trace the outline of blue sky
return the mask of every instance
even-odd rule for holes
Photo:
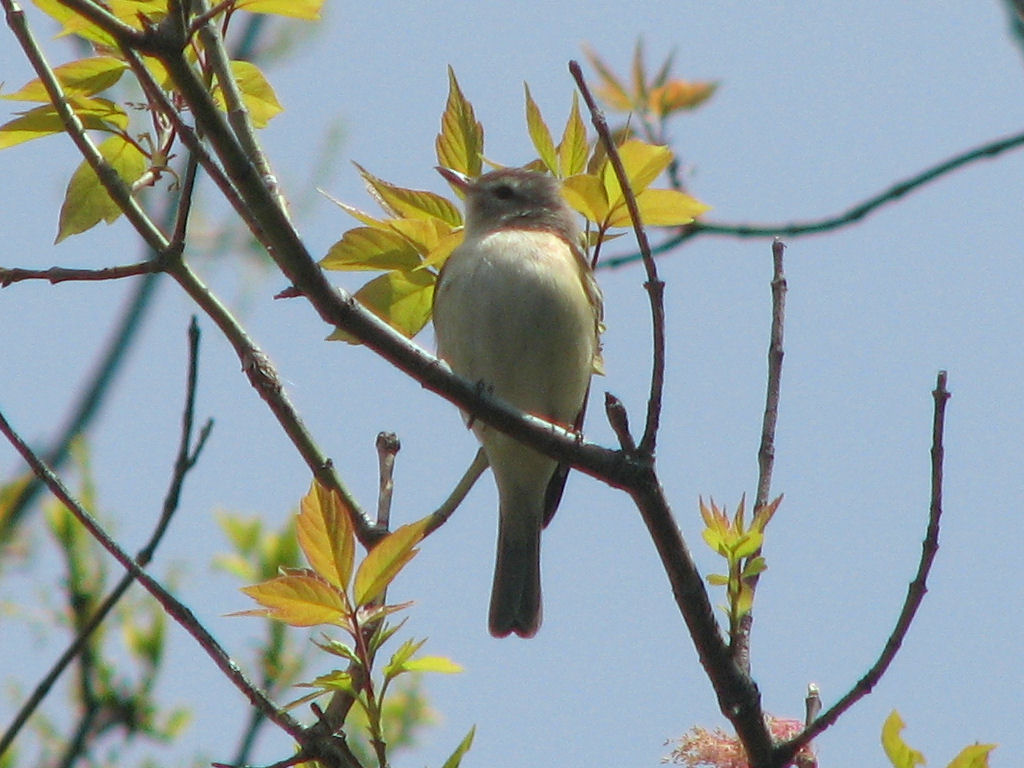
[[[753,664],[769,712],[800,717],[806,684],[818,683],[826,706],[844,693],[881,651],[915,570],[926,523],[932,388],[938,368],[949,370],[945,513],[940,550],[924,606],[892,668],[874,693],[817,741],[824,765],[883,765],[878,737],[884,717],[895,707],[909,724],[906,737],[940,767],[968,742],[998,742],[992,766],[1016,765],[1024,748],[1019,722],[1024,681],[1017,662],[1024,628],[1017,564],[1024,540],[1018,511],[1024,435],[1022,328],[1024,157],[1018,152],[973,165],[844,230],[789,240],[786,350],[774,491],[786,494],[765,546],[769,567],[757,597]],[[486,129],[488,156],[510,165],[533,159],[523,117],[524,79],[552,125],[561,125],[573,92],[566,65],[588,42],[622,73],[640,36],[653,63],[674,49],[678,76],[721,81],[708,105],[670,125],[692,192],[712,207],[712,222],[783,222],[832,214],[960,150],[1022,129],[1024,72],[1001,3],[774,3],[540,3],[402,3],[328,4],[323,24],[269,74],[286,109],[261,137],[288,196],[312,201],[297,212],[310,250],[322,254],[353,222],[311,190],[317,184],[344,201],[371,207],[350,160],[395,183],[447,192],[434,170],[433,145],[451,64]],[[639,517],[624,495],[576,475],[544,540],[545,626],[533,641],[493,640],[485,632],[497,499],[486,476],[447,525],[427,541],[392,597],[417,601],[407,629],[466,667],[464,674],[426,681],[442,722],[405,761],[437,766],[474,722],[478,738],[466,765],[656,765],[670,739],[694,724],[723,724]],[[668,393],[657,462],[679,525],[705,573],[720,567],[700,541],[699,494],[730,506],[754,490],[769,315],[770,240],[701,237],[661,260],[669,330]],[[371,507],[376,493],[375,434],[385,428],[400,434],[394,519],[414,520],[441,502],[476,450],[454,409],[361,348],[322,342],[328,331],[301,301],[272,301],[285,282],[225,256],[198,260],[198,269],[237,310],[276,364],[304,418],[358,497]],[[176,569],[180,594],[240,659],[250,651],[256,620],[223,617],[249,605],[234,581],[207,568],[211,555],[226,548],[212,513],[225,508],[283,521],[309,483],[306,471],[209,322],[205,330],[198,411],[218,422],[155,569]],[[165,489],[177,436],[189,302],[168,281],[91,440],[101,501],[130,549],[142,542]],[[30,440],[53,434],[131,286],[22,283],[0,291],[0,408]],[[0,264],[7,266],[103,266],[136,260],[136,241],[123,221],[52,246],[63,185],[77,160],[69,141],[57,136],[0,153]],[[640,269],[604,271],[606,377],[595,382],[587,436],[614,444],[599,407],[603,390],[620,396],[637,424],[646,398],[650,330]],[[246,705],[182,633],[173,631],[172,674],[164,682],[167,699],[192,706],[199,716],[181,743],[181,755],[229,759]],[[0,670],[30,688],[63,643],[41,643],[24,622],[6,620],[0,658],[25,660]],[[11,89],[32,78],[13,41],[0,45],[0,79]],[[0,584],[6,605],[40,593],[42,575],[25,572]],[[206,189],[196,225],[216,228],[227,214]],[[289,752],[286,738],[268,734],[258,758],[269,762]],[[340,128],[338,153],[322,156],[324,136]],[[0,445],[0,470],[18,469],[12,449]],[[72,57],[60,42],[47,41],[53,63]],[[339,284],[355,289],[362,276],[337,274]],[[3,698],[0,722],[10,721],[14,705]],[[429,328],[417,341],[433,349]]]

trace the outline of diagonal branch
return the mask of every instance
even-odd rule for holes
[[[929,520],[917,572],[909,586],[906,598],[895,625],[878,659],[852,689],[797,737],[775,749],[775,765],[785,766],[799,750],[816,736],[835,723],[841,715],[872,690],[882,677],[897,654],[927,591],[926,581],[938,549],[939,527],[942,511],[942,502],[945,410],[950,394],[946,387],[947,371],[939,371],[935,388],[932,393],[934,402],[931,455],[931,492]]]
[[[591,114],[592,122],[606,150],[608,158],[618,179],[633,226],[647,276],[644,286],[648,293],[652,316],[653,349],[651,383],[645,428],[639,448],[643,455],[654,456],[663,398],[665,367],[665,345],[664,284],[658,276],[656,263],[653,257],[634,194],[616,145],[604,116],[590,91],[578,62],[572,60],[568,66]]]
[[[195,464],[209,434],[212,425],[209,421],[202,429],[197,440],[193,441],[193,420],[198,364],[199,333],[194,318],[189,330],[189,359],[185,403],[182,416],[182,427],[177,458],[169,489],[165,497],[161,515],[147,543],[135,558],[141,566],[148,564],[161,540],[174,513],[177,509],[181,490],[185,477]],[[8,749],[32,713],[36,710],[64,670],[82,652],[91,636],[135,580],[134,574],[126,573],[78,632],[73,641],[23,704],[9,727],[0,738],[0,757]]]
[[[221,671],[250,702],[286,732],[300,741],[303,733],[301,725],[286,713],[279,710],[245,675],[188,608],[179,601],[127,554],[70,492],[59,478],[32,450],[14,430],[4,415],[0,411],[0,430],[37,476],[41,478],[53,494],[103,547],[157,600],[167,613],[193,637]]]

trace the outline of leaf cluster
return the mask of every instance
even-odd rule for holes
[[[242,590],[263,607],[234,615],[262,615],[293,626],[332,625],[346,631],[349,640],[343,642],[325,635],[315,643],[322,651],[346,661],[346,668],[333,670],[301,685],[315,690],[289,705],[293,707],[331,693],[342,692],[358,704],[365,718],[371,742],[382,757],[385,743],[386,698],[393,681],[405,674],[423,672],[455,673],[461,668],[445,657],[417,656],[425,641],[409,639],[402,643],[380,670],[380,684],[371,679],[377,652],[403,625],[389,625],[384,619],[408,607],[411,603],[389,604],[385,601],[385,591],[415,554],[431,518],[398,528],[379,541],[357,566],[355,559],[356,540],[349,511],[339,494],[315,481],[301,503],[295,523],[299,545],[310,568],[282,568],[279,575]]]
[[[87,41],[100,55],[81,58],[56,67],[53,71],[61,89],[63,100],[86,130],[107,137],[97,146],[101,156],[135,195],[173,171],[167,165],[175,155],[178,136],[149,99],[143,105],[114,100],[110,93],[131,70],[131,64],[110,35],[94,23],[54,0],[33,0],[38,7],[61,25],[61,35],[74,35]],[[109,224],[119,218],[122,212],[87,161],[81,162],[67,185],[59,218],[56,242],[90,229],[103,221]],[[12,93],[0,94],[0,98],[13,101],[38,102],[42,105],[18,113],[17,117],[0,126],[0,149],[65,131],[64,125],[54,101],[58,100],[37,77]],[[261,128],[283,110],[267,78],[249,61],[231,61],[230,69],[254,127]],[[245,0],[225,9],[216,16],[225,29],[233,13],[240,9],[256,13],[269,13],[316,20],[322,0]],[[107,4],[112,17],[138,31],[161,22],[167,13],[167,0],[113,0]],[[226,100],[199,39],[193,35],[187,53],[189,60],[201,68],[217,105],[226,111]],[[175,103],[174,88],[163,65],[153,56],[138,56],[143,78]]]
[[[756,509],[748,526],[745,517],[745,496],[739,503],[731,520],[725,509],[717,506],[712,499],[707,506],[700,498],[700,512],[705,524],[702,536],[709,547],[726,560],[727,574],[712,574],[707,577],[708,582],[713,585],[726,587],[728,603],[726,609],[730,622],[730,636],[732,636],[741,619],[751,611],[754,597],[754,589],[758,576],[768,567],[761,553],[765,530],[782,500],[781,495],[771,502]]]

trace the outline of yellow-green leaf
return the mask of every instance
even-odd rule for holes
[[[380,541],[369,553],[357,570],[354,587],[354,592],[357,605],[361,606],[372,602],[379,597],[404,566],[418,552],[415,548],[422,538],[425,530],[430,521],[428,516],[419,521],[401,527]]]
[[[643,224],[651,226],[676,226],[692,222],[695,217],[711,208],[688,194],[669,189],[653,189],[649,188],[642,191],[636,198],[637,203]],[[631,226],[631,219],[624,201],[616,209],[609,219],[609,225],[614,227]]]
[[[425,256],[424,260],[418,269],[423,269],[429,267],[439,267],[446,261],[451,254],[461,243],[464,238],[464,231],[461,229],[454,229],[448,234],[442,237],[434,248]]]
[[[988,754],[996,748],[997,744],[975,744],[966,747],[950,762],[947,768],[989,768]]]
[[[423,218],[434,217],[454,227],[463,223],[461,214],[452,202],[433,192],[403,188],[386,182],[372,174],[358,164],[354,163],[366,183],[367,188],[386,212],[396,217]]]
[[[263,606],[265,615],[293,626],[313,626],[321,624],[335,624],[347,627],[347,610],[344,595],[323,580],[313,575],[299,575],[293,573],[241,589],[242,591]]]
[[[442,766],[442,768],[459,768],[462,759],[472,745],[475,733],[475,726],[473,726],[464,738]]]
[[[918,765],[922,765],[926,762],[922,753],[910,747],[901,737],[901,733],[905,726],[904,722],[897,711],[893,710],[884,723],[881,736],[881,743],[888,758],[895,768],[914,768]]]
[[[127,67],[126,62],[112,57],[100,56],[81,59],[64,64],[54,69],[54,73],[66,96],[74,95],[91,96],[101,92],[114,85],[120,78]],[[3,94],[0,98],[11,100],[49,102],[50,98],[39,78],[28,83],[17,91],[9,94]]]
[[[589,147],[586,128],[580,112],[577,95],[574,91],[572,107],[564,129],[558,150],[560,174],[563,178],[575,175],[584,171],[589,153]]]
[[[247,61],[232,61],[230,64],[233,76],[241,94],[244,103],[254,127],[259,128],[265,127],[269,121],[283,110],[270,84],[257,66]],[[222,89],[218,85],[214,92],[215,101],[222,110],[227,108]]]
[[[719,574],[709,574],[706,578],[709,583],[716,586],[726,586],[729,580],[727,576]]]
[[[449,65],[449,92],[445,109],[441,119],[441,130],[436,139],[435,145],[437,158],[440,165],[471,177],[475,177],[481,174],[484,143],[484,133],[482,125],[476,120],[472,105],[465,98],[458,84],[453,70]]]
[[[635,46],[631,70],[632,78],[632,87],[636,103],[643,103],[647,97],[647,90],[646,69],[644,61],[644,53],[642,39],[638,39]]]
[[[633,102],[625,87],[611,69],[598,56],[595,51],[588,46],[584,46],[584,52],[591,64],[597,72],[600,80],[596,90],[600,98],[611,108],[620,111],[631,111],[633,107]]]
[[[240,9],[255,13],[271,14],[313,21],[320,19],[320,10],[325,0],[240,0],[235,5],[236,9]]]
[[[301,501],[296,528],[298,541],[309,563],[317,574],[339,590],[346,590],[352,574],[355,546],[349,511],[338,493],[314,480],[309,491]]]
[[[555,149],[549,128],[544,121],[538,106],[533,99],[528,86],[524,82],[526,106],[526,117],[529,134],[540,159],[549,171],[554,174],[558,174],[558,165]]]
[[[155,25],[167,16],[167,0],[105,0],[112,14],[125,23],[139,29],[143,29],[143,18],[150,24]]]
[[[419,219],[407,218],[389,220],[387,223],[391,229],[405,239],[415,250],[419,255],[425,257],[436,249],[443,239],[449,236],[455,229],[451,224],[436,218]]]
[[[435,656],[425,656],[412,659],[408,661],[404,664],[404,670],[412,672],[433,672],[445,674],[461,673],[463,669],[460,665],[445,657]]]
[[[27,111],[0,127],[0,150],[26,141],[65,131],[64,126],[51,103]],[[124,130],[128,124],[128,116],[122,109],[108,100],[96,98],[73,97],[68,100],[86,129],[113,132]]]
[[[763,544],[763,536],[760,532],[754,531],[749,531],[742,536],[734,545],[732,555],[736,559],[748,557],[754,554],[760,549]]]
[[[429,319],[432,306],[435,276],[427,270],[414,270],[410,272],[391,271],[372,280],[355,293],[355,298],[371,311],[398,331],[410,338],[420,331]],[[358,343],[356,339],[341,329],[336,329],[327,339]]]
[[[94,24],[64,5],[58,0],[33,0],[33,4],[56,21],[61,24],[62,29],[58,36],[74,34],[93,42],[98,43],[108,49],[117,50],[117,44],[113,37]]]
[[[368,227],[359,227],[347,231],[340,241],[331,246],[327,254],[320,262],[325,269],[336,270],[410,270],[419,265],[420,257],[415,248],[404,238],[396,232]]]
[[[563,184],[562,193],[569,205],[588,219],[600,225],[608,215],[609,205],[604,186],[599,178],[590,174],[578,174],[565,179]]]
[[[70,180],[60,212],[58,232],[55,242],[60,242],[67,237],[87,230],[102,221],[112,223],[122,214],[121,209],[110,196],[89,164],[83,161]],[[100,153],[126,184],[131,185],[146,171],[148,160],[137,147],[120,136],[111,136],[98,147]]]
[[[364,225],[380,229],[389,229],[388,225],[385,220],[376,218],[357,208],[337,199],[322,189],[317,190],[333,203]]]
[[[672,160],[672,152],[665,146],[649,144],[637,139],[629,139],[617,148],[629,183],[634,195],[638,195],[663,172]],[[611,163],[606,161],[601,173],[608,198],[614,206],[622,200],[622,193],[618,178]]]

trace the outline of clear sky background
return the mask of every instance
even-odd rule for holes
[[[826,707],[849,689],[881,651],[914,573],[927,520],[932,389],[938,369],[949,370],[945,518],[929,594],[899,656],[877,690],[817,741],[823,766],[885,765],[878,740],[882,722],[895,707],[909,724],[905,737],[939,767],[973,741],[998,742],[992,766],[1016,766],[1024,755],[1021,591],[1024,328],[1024,155],[1020,151],[968,167],[842,231],[789,240],[786,351],[774,491],[786,494],[764,550],[770,566],[757,595],[753,664],[768,712],[801,718],[806,684],[818,683]],[[321,254],[354,222],[310,190],[318,184],[348,202],[370,207],[350,159],[394,183],[448,192],[434,170],[434,143],[451,63],[486,129],[488,156],[510,165],[533,159],[523,120],[522,82],[527,80],[549,123],[560,129],[574,89],[566,65],[587,41],[622,73],[640,36],[653,64],[675,49],[677,76],[722,82],[711,103],[670,126],[692,192],[713,207],[709,221],[779,223],[833,214],[932,163],[1024,126],[1024,62],[1001,2],[621,3],[524,1],[519,3],[328,3],[323,23],[269,74],[286,109],[262,135],[287,195],[299,201],[300,227],[313,253]],[[428,540],[390,596],[417,601],[406,628],[466,667],[460,676],[427,678],[427,692],[443,720],[400,765],[439,765],[473,723],[479,730],[466,765],[657,766],[669,740],[695,724],[724,725],[640,518],[626,496],[575,474],[543,547],[545,623],[535,640],[492,640],[485,631],[497,512],[493,483],[486,476],[449,523]],[[770,242],[707,236],[663,257],[669,339],[667,397],[658,461],[678,523],[705,574],[721,566],[700,540],[699,494],[730,506],[755,489],[769,316]],[[322,341],[328,331],[303,301],[272,301],[286,282],[224,253],[197,263],[276,363],[303,417],[366,507],[376,498],[375,433],[386,428],[400,434],[394,520],[418,519],[444,499],[477,448],[452,407],[360,348]],[[283,521],[308,485],[308,472],[244,377],[232,352],[203,318],[204,339],[198,412],[217,424],[154,569],[177,572],[178,592],[240,661],[248,658],[259,620],[223,616],[251,606],[234,581],[208,565],[227,546],[212,514],[221,507]],[[167,280],[90,441],[102,505],[130,550],[143,541],[162,501],[177,439],[190,302]],[[43,442],[54,433],[131,288],[128,284],[21,284],[0,291],[0,408],[28,439]],[[0,152],[0,265],[104,267],[137,259],[137,241],[123,221],[52,246],[63,187],[78,159],[68,139],[56,137]],[[181,630],[172,629],[171,666],[161,693],[197,713],[172,760],[156,745],[140,750],[166,764],[231,757],[247,706]],[[640,267],[601,273],[607,308],[606,377],[596,381],[587,437],[613,445],[600,405],[605,389],[619,395],[639,424],[646,397],[650,329]],[[65,643],[42,630],[48,614],[34,603],[51,590],[57,562],[40,531],[35,562],[1,582],[0,676],[31,689]],[[10,35],[0,45],[0,77],[8,91],[33,77]],[[268,730],[256,758],[268,762],[289,754],[288,739]],[[199,222],[218,227],[228,215],[207,189]],[[21,471],[12,449],[0,444],[0,471]],[[0,697],[0,726],[10,722],[17,698]],[[47,42],[54,64],[73,57],[61,42]],[[324,138],[341,127],[336,153],[323,155]],[[336,275],[339,283],[354,290],[363,276]],[[47,711],[61,718],[59,692]],[[417,340],[433,349],[429,328]],[[608,254],[630,249],[625,237]]]

